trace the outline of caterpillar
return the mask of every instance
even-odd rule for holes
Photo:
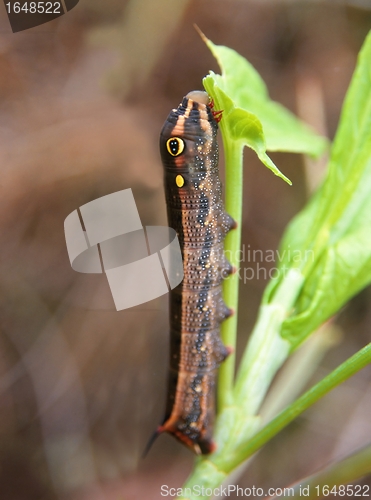
[[[170,293],[170,363],[167,404],[164,422],[155,433],[169,432],[197,454],[210,454],[215,448],[212,436],[215,413],[215,387],[218,367],[231,351],[223,345],[220,336],[220,323],[233,313],[222,300],[222,279],[234,271],[224,254],[223,241],[228,231],[235,227],[235,221],[224,211],[221,183],[218,170],[217,122],[222,112],[214,112],[205,91],[193,91],[186,95],[178,108],[171,111],[160,134],[160,151],[164,169],[164,180],[169,226],[176,230],[182,251],[184,274],[183,282]]]

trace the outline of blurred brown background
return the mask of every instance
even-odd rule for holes
[[[161,420],[165,401],[168,339],[166,297],[127,311],[115,312],[103,276],[78,275],[69,266],[62,221],[72,210],[100,196],[131,187],[144,225],[166,224],[161,165],[157,145],[160,128],[168,113],[188,91],[202,87],[201,78],[217,65],[193,27],[194,22],[214,42],[232,47],[250,60],[266,80],[271,96],[305,118],[320,132],[333,139],[343,99],[362,43],[371,25],[371,1],[179,0],[82,0],[69,14],[47,24],[13,35],[4,8],[0,8],[0,235],[1,241],[0,278],[0,500],[105,500],[160,499],[160,485],[180,486],[191,470],[193,456],[169,436],[160,436],[145,460],[139,458],[150,435]],[[238,482],[240,486],[272,487],[288,485],[370,440],[371,372],[368,368],[324,399],[271,442]],[[298,212],[323,174],[324,163],[305,164],[299,155],[271,154],[280,169],[294,182],[291,188],[262,166],[251,152],[246,150],[243,242],[246,249],[276,249],[286,223]],[[368,289],[355,298],[336,320],[344,333],[315,372],[318,379],[370,340],[371,295]],[[253,325],[266,280],[261,276],[242,284],[239,329],[241,350]]]

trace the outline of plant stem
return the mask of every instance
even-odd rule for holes
[[[228,462],[226,473],[232,470],[258,450],[268,441],[298,416],[333,389],[362,369],[371,362],[371,342],[343,363],[289,406],[261,430],[235,453],[236,460]]]
[[[234,312],[233,316],[223,323],[221,329],[221,334],[223,341],[226,346],[231,347],[233,351],[221,366],[219,371],[218,390],[218,410],[221,411],[226,406],[232,404],[233,400],[233,387],[235,371],[235,353],[237,334],[238,301],[239,289],[239,253],[241,242],[242,214],[243,182],[243,145],[232,141],[224,141],[225,133],[223,135],[226,169],[226,176],[225,183],[226,187],[225,196],[225,204],[226,212],[237,222],[237,228],[229,232],[225,241],[225,253],[227,258],[235,268],[237,272],[224,281],[223,286],[223,293],[224,299],[228,307],[232,308]]]

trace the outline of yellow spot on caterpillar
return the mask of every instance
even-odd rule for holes
[[[192,428],[197,428],[197,423],[196,422],[192,422],[188,425]]]
[[[184,183],[184,179],[181,175],[177,175],[175,181],[176,181],[176,185],[180,188],[183,187]]]
[[[205,350],[206,352],[206,347],[205,346],[201,346],[200,349],[200,351],[204,352]]]
[[[167,140],[166,144],[167,150],[171,155],[175,157],[180,155],[184,150],[185,144],[183,140],[181,138],[177,137],[171,137],[171,138]]]
[[[208,309],[207,305],[206,307],[205,305],[202,309],[203,312],[206,312]]]
[[[202,389],[201,385],[197,385],[194,390],[195,390],[196,393],[200,393],[202,390]]]
[[[206,269],[210,268],[211,264],[210,263],[206,263],[205,266]]]

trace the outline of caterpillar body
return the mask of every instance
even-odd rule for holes
[[[164,170],[165,189],[169,226],[175,229],[178,235],[182,253],[184,270],[184,281],[170,293],[170,368],[165,421],[156,433],[169,432],[197,454],[207,454],[215,449],[212,437],[215,410],[215,388],[218,365],[230,354],[228,348],[223,345],[220,336],[220,323],[233,313],[222,300],[222,279],[234,270],[223,253],[223,241],[227,232],[235,226],[235,222],[224,210],[218,167],[217,121],[219,114],[211,109],[208,96],[205,92],[195,91],[186,95],[178,108],[171,111],[163,127],[160,137],[160,149]]]

